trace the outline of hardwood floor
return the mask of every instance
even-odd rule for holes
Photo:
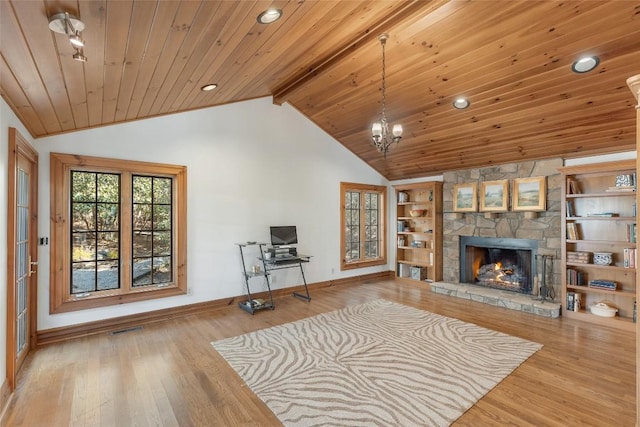
[[[212,341],[300,319],[373,299],[381,298],[441,314],[541,343],[545,346],[517,369],[452,425],[461,426],[635,426],[635,334],[568,319],[550,319],[432,293],[426,287],[391,281],[381,281],[375,283],[337,286],[314,291],[310,304],[290,296],[276,299],[276,309],[259,312],[252,316],[235,306],[146,325],[142,329],[113,335],[102,334],[42,347],[31,354],[18,378],[18,386],[3,420],[3,426],[243,426],[263,426],[280,425],[277,419],[244,384],[210,345]]]

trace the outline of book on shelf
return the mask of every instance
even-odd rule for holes
[[[637,187],[633,186],[613,186],[615,187],[610,187],[606,189],[606,192],[635,192]]]
[[[637,238],[636,225],[635,223],[631,224],[627,224],[626,227],[626,233],[627,241],[631,243],[636,243]]]
[[[567,301],[566,302],[566,309],[569,311],[574,311],[575,303],[575,297],[576,293],[574,292],[567,292],[566,297]]]
[[[578,232],[576,224],[572,222],[568,222],[566,225],[567,235],[567,239],[572,240],[578,240],[579,238]]]
[[[596,288],[608,290],[616,290],[617,286],[616,282],[608,280],[596,279],[589,281],[588,286],[592,288]]]
[[[570,178],[568,178],[567,186],[568,194],[580,194],[581,192],[577,182],[574,180]]]
[[[577,286],[585,286],[586,284],[585,277],[585,273],[579,271],[574,269],[568,269],[566,270],[567,278],[567,283],[568,285]]]
[[[589,262],[590,256],[590,252],[578,251],[570,251],[568,252],[567,253],[567,262],[573,263],[588,264]]]
[[[637,253],[636,248],[624,248],[623,251],[623,266],[626,268],[636,268],[637,262]]]
[[[574,217],[575,215],[575,213],[573,207],[573,203],[570,201],[566,201],[566,216],[569,217]]]
[[[616,217],[619,215],[616,213],[608,212],[604,212],[602,213],[587,213],[587,217]]]
[[[629,256],[630,248],[624,248],[623,251],[623,266],[626,268],[630,268],[630,261]]]

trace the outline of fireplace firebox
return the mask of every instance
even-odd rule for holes
[[[537,240],[509,238],[493,238],[473,236],[460,236],[460,282],[528,294],[532,294],[533,288],[533,280],[536,270],[536,258],[538,246]]]

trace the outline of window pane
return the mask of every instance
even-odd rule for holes
[[[97,195],[96,199],[100,202],[105,202],[118,203],[120,199],[120,179],[119,175],[113,174],[107,174],[101,173],[97,175]]]
[[[370,197],[370,201],[369,205],[371,209],[377,209],[378,207],[378,203],[379,195],[376,193],[368,193],[369,197]]]
[[[172,270],[171,259],[170,255],[165,257],[155,257],[153,264],[152,282],[155,284],[162,283],[167,283],[171,282],[172,278]]]
[[[119,289],[119,276],[118,261],[101,261],[97,263],[98,268],[97,277],[97,283],[96,290],[102,290]]]
[[[98,243],[97,241],[97,259],[102,260],[119,260],[119,246],[118,233],[112,232],[101,232],[97,234]]]
[[[152,230],[152,205],[148,204],[133,204],[133,231],[142,230]]]
[[[88,292],[93,292],[95,289],[96,281],[96,266],[95,262],[86,262],[84,263],[76,263],[72,264],[71,294],[74,294]]]
[[[84,231],[95,230],[96,226],[96,222],[95,203],[80,203],[72,202],[72,231]]]
[[[144,257],[148,257],[152,255],[152,234],[149,232],[135,232],[133,235],[133,257],[136,258]]]
[[[350,259],[352,260],[356,260],[360,258],[360,246],[358,242],[352,242],[350,248]]]
[[[153,251],[152,255],[154,256],[171,255],[171,233],[163,231],[161,232],[153,232]]]
[[[153,207],[153,230],[171,230],[171,205],[157,205]]]
[[[97,225],[96,229],[103,231],[117,231],[119,228],[119,204],[115,203],[101,203],[97,205]]]
[[[351,220],[351,224],[355,226],[359,225],[360,223],[360,214],[359,210],[352,210],[351,212],[350,210]]]
[[[71,201],[79,201],[96,202],[96,173],[88,172],[71,171]]]
[[[134,260],[133,273],[133,286],[142,286],[151,284],[151,258],[142,258]]]
[[[152,203],[152,177],[134,176],[133,179],[133,203]]]
[[[171,199],[172,187],[171,189],[172,180],[169,178],[165,178],[153,177],[153,202],[157,204],[171,204]]]
[[[360,194],[355,192],[351,194],[351,202],[350,207],[353,209],[359,209],[360,205]]]
[[[91,261],[96,259],[96,250],[95,233],[72,233],[72,262]]]

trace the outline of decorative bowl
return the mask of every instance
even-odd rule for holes
[[[411,243],[411,247],[418,248],[425,248],[426,246],[426,241],[413,240]]]
[[[411,217],[419,217],[424,215],[425,210],[423,209],[413,209],[409,211],[409,213]]]
[[[599,316],[606,317],[613,317],[617,314],[618,309],[611,307],[605,303],[598,303],[596,304],[595,304],[590,307],[591,313]]]
[[[597,265],[610,265],[612,262],[612,253],[604,252],[594,252],[593,257],[593,263]]]

